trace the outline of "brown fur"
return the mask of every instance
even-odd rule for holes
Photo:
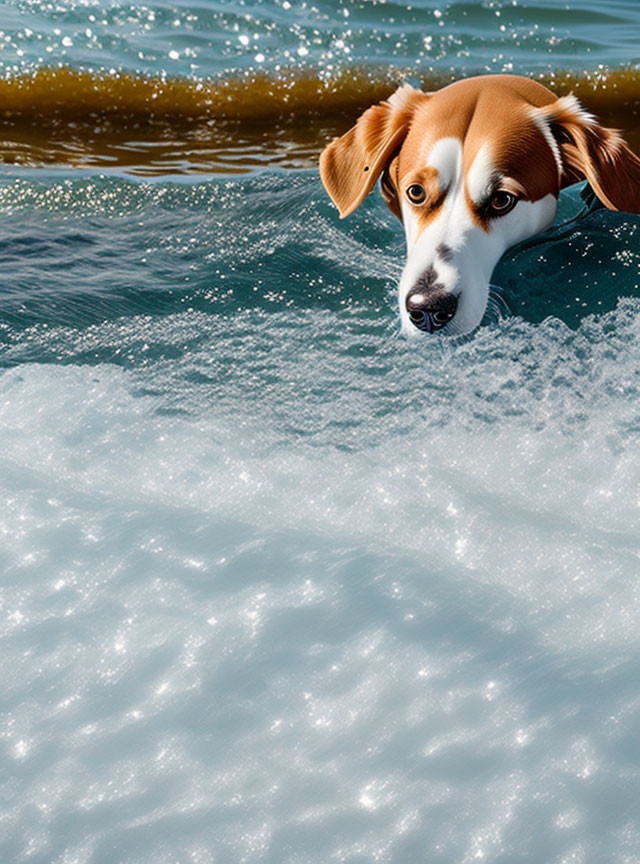
[[[325,187],[344,218],[356,209],[370,191],[395,154],[400,148],[407,134],[415,104],[429,97],[409,87],[405,98],[397,98],[394,103],[385,101],[369,108],[349,131],[326,147],[320,158],[320,174]]]
[[[598,198],[610,209],[640,214],[640,159],[632,152],[616,130],[600,126],[594,119],[591,123],[575,105],[561,99],[546,108],[543,112],[560,147],[565,168],[565,186],[586,177]]]
[[[420,182],[429,193],[426,204],[418,205],[421,223],[428,224],[443,201],[443,191],[428,170],[426,157],[431,146],[442,137],[456,137],[462,142],[464,163],[468,169],[483,144],[489,141],[492,158],[499,173],[513,179],[525,200],[538,200],[550,193],[557,196],[561,187],[585,177],[604,204],[611,209],[640,213],[640,162],[614,130],[606,129],[585,117],[573,104],[558,98],[540,83],[516,76],[498,75],[473,78],[458,82],[429,95],[405,86],[387,101],[368,109],[349,132],[332,142],[321,155],[320,170],[323,183],[344,218],[356,209],[384,171],[382,193],[390,209],[401,219],[399,199],[412,182]],[[533,110],[546,119],[559,146],[563,164],[561,177],[552,151],[532,116]],[[480,225],[487,221],[468,198],[469,209]]]

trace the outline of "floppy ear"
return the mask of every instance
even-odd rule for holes
[[[562,187],[586,178],[597,196],[609,209],[640,214],[640,159],[632,152],[616,130],[606,128],[600,125],[594,117],[583,109],[577,99],[572,94],[559,99],[555,102],[537,109],[537,115],[546,122],[560,150],[563,172]]]
[[[405,84],[388,99],[366,110],[350,130],[327,146],[320,157],[320,175],[325,188],[340,211],[340,217],[345,218],[356,209],[373,188],[377,180],[401,146],[408,131],[413,113],[417,105],[430,96]]]

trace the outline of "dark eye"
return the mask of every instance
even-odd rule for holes
[[[500,216],[504,215],[512,210],[515,206],[518,200],[516,196],[504,190],[498,190],[492,194],[489,204],[490,213],[493,215]]]
[[[415,184],[410,185],[406,191],[407,196],[411,202],[415,204],[419,204],[423,203],[426,197],[426,193],[424,188],[419,184],[415,183]]]

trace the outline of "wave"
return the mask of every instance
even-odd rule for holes
[[[319,151],[328,138],[344,132],[362,110],[386,97],[407,78],[425,90],[437,89],[461,76],[430,72],[424,75],[394,67],[346,67],[332,74],[286,69],[276,75],[250,73],[224,78],[199,79],[144,76],[120,71],[93,72],[65,67],[47,68],[0,79],[0,121],[3,133],[0,152],[2,161],[31,165],[56,163],[119,168],[137,173],[205,171],[229,172],[250,170],[258,164],[275,164],[299,168],[314,165]],[[635,114],[640,96],[640,69],[629,68],[578,73],[540,74],[537,78],[560,95],[572,92],[605,123],[623,130],[633,147],[640,145],[640,125]]]
[[[339,316],[345,327],[373,329],[393,339],[397,325],[397,285],[405,252],[403,233],[377,194],[346,224],[338,219],[316,173],[265,172],[238,180],[211,177],[193,182],[137,182],[120,176],[54,175],[41,171],[22,178],[9,171],[0,181],[0,366],[25,361],[113,362],[113,355],[126,363],[132,352],[142,360],[147,356],[147,338],[139,331],[135,348],[125,351],[112,333],[109,345],[99,348],[85,331],[132,316],[153,319],[184,313],[216,316],[223,325],[237,316],[247,330],[258,326],[273,314],[282,314],[283,327],[297,326],[306,315]],[[536,237],[536,243],[510,248],[492,275],[493,295],[507,306],[488,315],[488,322],[508,309],[534,324],[551,317],[577,328],[586,316],[614,310],[620,297],[638,297],[640,217],[601,209],[569,222],[583,206],[580,184],[561,191],[559,225]],[[43,330],[53,331],[79,330],[77,352],[72,358],[61,351],[57,337],[49,339],[50,353],[43,354]],[[179,351],[190,352],[194,346],[185,341]]]

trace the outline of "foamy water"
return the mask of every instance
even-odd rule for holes
[[[0,395],[3,741],[1,859],[14,862],[198,862],[633,861],[640,852],[634,802],[640,783],[635,747],[638,648],[640,307],[637,299],[609,300],[610,312],[555,305],[555,316],[537,324],[514,316],[486,326],[463,345],[436,339],[415,345],[398,338],[391,294],[401,246],[381,202],[371,199],[350,225],[336,220],[314,174],[268,174],[241,182],[154,184],[91,178],[41,177],[6,174],[0,194],[4,279]],[[608,238],[607,266],[622,268],[628,292],[638,275],[633,219],[595,214]],[[501,265],[510,279],[557,248],[552,241]],[[596,228],[589,222],[564,240],[582,269],[581,246]]]
[[[633,799],[640,778],[636,761],[638,570],[638,303],[630,303],[573,333],[556,322],[537,327],[515,321],[445,355],[394,346],[332,314],[308,313],[292,328],[289,316],[278,314],[252,331],[196,313],[173,316],[162,325],[178,345],[197,336],[201,346],[186,358],[132,371],[109,365],[23,365],[4,373],[0,385],[3,498],[4,774],[3,859],[9,861],[312,861],[633,860],[640,846]],[[146,330],[134,318],[119,335]]]

